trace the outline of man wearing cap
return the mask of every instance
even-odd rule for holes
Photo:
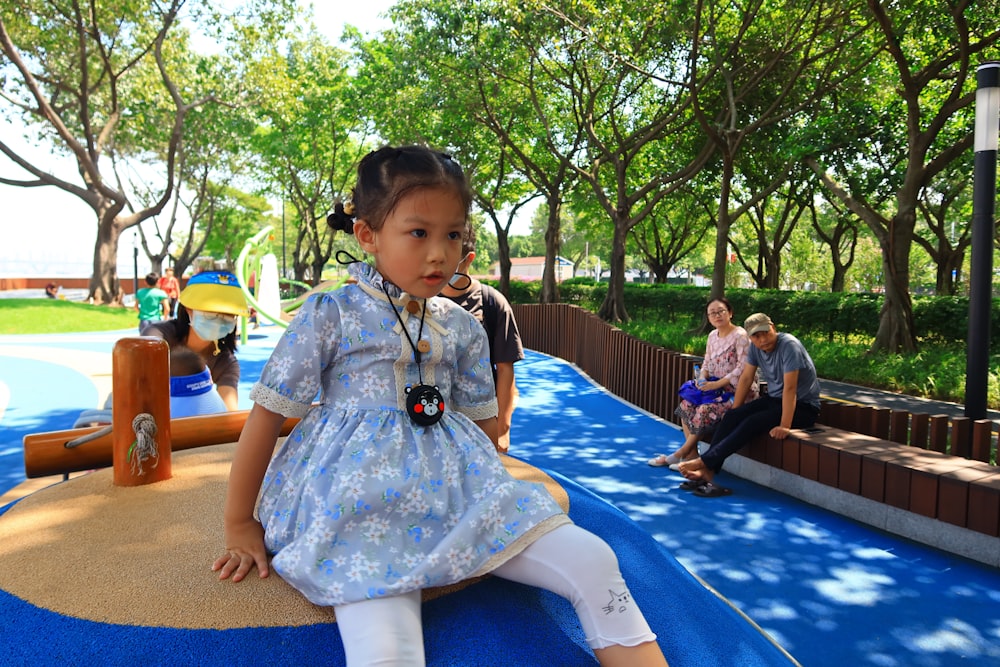
[[[165,339],[171,348],[179,344],[185,345],[199,354],[208,366],[212,379],[229,412],[238,409],[238,388],[240,369],[236,355],[236,317],[248,315],[247,303],[235,275],[227,271],[205,271],[191,277],[180,295],[177,318],[150,324],[142,334]]]
[[[808,428],[815,423],[820,411],[820,387],[813,361],[800,341],[790,334],[777,332],[770,317],[763,313],[755,313],[745,320],[744,326],[753,344],[749,350],[746,363],[735,392],[733,409],[726,413],[716,429],[710,448],[697,459],[680,463],[680,471],[689,480],[681,484],[682,488],[702,497],[726,496],[732,491],[713,483],[714,476],[721,470],[724,460],[760,434],[767,433],[773,438],[782,440],[794,429]],[[768,395],[743,404],[758,369],[767,383]]]

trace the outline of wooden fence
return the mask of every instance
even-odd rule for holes
[[[648,412],[671,421],[679,401],[677,390],[682,383],[693,376],[694,365],[700,362],[700,357],[674,352],[640,340],[608,324],[592,313],[576,306],[565,304],[514,304],[513,308],[524,346],[571,362],[608,390]],[[994,440],[991,421],[917,413],[824,400],[819,421],[825,425],[893,442],[989,463]]]

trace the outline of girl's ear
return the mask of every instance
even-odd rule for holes
[[[359,219],[354,222],[354,227],[353,232],[362,250],[369,254],[374,254],[376,247],[376,235],[374,231],[366,221]]]

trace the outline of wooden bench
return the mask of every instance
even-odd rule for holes
[[[898,443],[818,423],[816,432],[794,431],[788,438],[779,441],[764,435],[739,452],[746,457],[798,476],[874,501],[994,537],[1000,536],[1000,469],[990,464]]]

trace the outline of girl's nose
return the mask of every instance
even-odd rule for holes
[[[442,243],[433,243],[429,245],[427,252],[427,261],[435,263],[442,263],[447,257],[447,246]]]

